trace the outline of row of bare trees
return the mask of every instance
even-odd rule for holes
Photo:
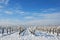
[[[35,30],[43,31],[48,33],[52,33],[55,34],[56,32],[57,36],[60,34],[60,27],[48,26],[49,27],[44,26],[46,27],[43,26],[39,27],[41,26],[36,27],[38,26],[32,27],[30,25],[29,30],[30,32],[34,34]],[[7,34],[12,33],[18,31],[19,31],[19,36],[20,34],[21,33],[25,30],[27,29],[23,26],[19,26],[17,27],[0,27],[2,35],[3,34],[6,32]]]
[[[30,25],[29,30],[33,35],[36,30],[37,30],[49,33],[56,34],[58,37],[60,33],[60,27],[59,26],[53,27],[55,26],[47,26],[49,27],[44,26],[46,27],[42,26],[41,27],[39,26],[40,27],[35,26],[34,28],[33,26],[31,27]],[[17,30],[19,30],[19,34],[25,30],[27,28],[22,27],[18,27],[20,28]]]
[[[36,30],[43,31],[49,33],[55,34],[56,33],[58,37],[60,33],[60,27],[36,27],[35,31]]]
[[[7,34],[11,34],[17,31],[17,28],[15,27],[0,27],[0,32],[2,35]]]

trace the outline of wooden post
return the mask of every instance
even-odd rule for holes
[[[54,33],[54,27],[53,29],[53,35]]]
[[[59,36],[59,32],[57,32],[57,36]]]
[[[48,30],[47,28],[47,32],[48,34]]]
[[[50,27],[49,33],[51,33],[51,29]]]
[[[57,30],[57,36],[59,36],[60,30],[60,26],[58,26],[56,30]]]
[[[12,31],[13,33],[13,29],[12,27]]]
[[[9,31],[11,34],[11,27],[8,29],[10,29]]]
[[[4,33],[4,28],[2,28],[2,36]]]
[[[8,27],[7,29],[7,35],[8,33]]]

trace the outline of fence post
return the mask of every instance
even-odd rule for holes
[[[59,36],[59,32],[57,32],[57,36]]]
[[[54,33],[54,27],[53,29],[53,35]]]
[[[2,36],[4,33],[4,28],[2,28]]]
[[[8,33],[8,27],[7,29],[7,35]]]

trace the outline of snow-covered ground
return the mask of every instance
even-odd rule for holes
[[[10,35],[4,36],[3,37],[0,33],[0,40],[60,40],[60,36],[58,36],[50,34],[43,32],[39,32],[41,31],[36,30],[34,35],[28,30],[30,29],[27,29],[24,31],[19,35],[19,32],[16,32]]]

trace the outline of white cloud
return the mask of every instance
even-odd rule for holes
[[[16,13],[19,14],[24,14],[25,12],[21,10],[16,10]]]
[[[23,24],[23,22],[21,20],[17,19],[0,19],[0,25],[12,25]]]
[[[31,14],[29,13],[31,12],[26,12],[22,10],[15,10],[15,14],[16,13],[23,16]]]
[[[0,3],[3,3],[4,1],[5,0],[0,0]]]
[[[9,0],[0,0],[0,3],[6,5],[8,4]]]
[[[45,12],[50,12],[58,10],[53,8],[49,8],[47,9],[40,9],[40,11]]]
[[[51,13],[51,14],[40,14],[40,15],[36,15],[39,16],[39,18],[40,18],[40,16],[43,16],[44,18],[43,19],[34,19],[35,17],[34,16],[26,16],[24,18],[25,18],[24,20],[21,21],[20,19],[0,19],[0,24],[40,24],[43,25],[43,24],[60,24],[60,13]],[[29,20],[26,20],[25,22],[24,21],[25,19],[29,19]],[[32,20],[33,18],[34,20]],[[31,20],[30,19],[31,19]]]
[[[9,14],[9,15],[14,13],[11,11],[6,11],[3,13]]]
[[[26,12],[21,11],[17,14],[24,14]]]
[[[41,14],[37,16],[41,16],[45,18],[46,19],[55,19],[60,18],[60,12],[58,12],[56,13],[45,14]]]
[[[30,16],[26,16],[23,18],[28,19],[34,19],[34,17]]]
[[[7,5],[9,1],[10,0],[6,0],[5,3]]]
[[[41,20],[36,20],[28,21],[27,24],[42,24],[40,25],[46,24],[44,25],[49,24],[60,24],[60,20],[56,20],[48,19],[43,19]]]
[[[6,4],[7,6],[9,1],[9,0],[0,0],[0,9],[4,8]]]
[[[23,23],[30,24],[60,24],[60,12],[55,13],[57,12],[53,13],[44,13],[46,14],[42,13],[36,13],[32,16],[26,16],[26,14],[28,13],[25,12],[20,10],[16,10],[16,11],[17,14],[21,14],[25,15],[24,18],[26,18],[23,20],[21,21],[17,19],[13,20],[13,21],[9,19],[4,19],[0,20],[0,24],[18,24],[22,23],[23,25]],[[15,13],[9,10],[7,10],[3,13],[10,14],[8,15]],[[56,9],[47,9],[49,10],[53,10],[54,11]],[[26,21],[27,22],[22,22],[25,20],[26,20]],[[37,15],[38,17],[40,19],[37,19]],[[40,17],[43,17],[41,20]],[[27,20],[26,19],[28,19],[28,22]],[[42,10],[42,9],[41,8],[41,10]],[[36,18],[35,19],[35,17],[36,17]],[[35,20],[32,20],[33,19]]]
[[[0,9],[2,9],[4,7],[0,5]]]
[[[39,18],[40,19],[35,19],[27,22],[27,24],[60,24],[60,12],[55,13],[57,12],[53,13],[48,14],[50,13],[46,14],[48,13],[44,14],[44,13],[34,15],[34,16],[38,16]],[[42,18],[43,19],[40,18],[41,16]]]

